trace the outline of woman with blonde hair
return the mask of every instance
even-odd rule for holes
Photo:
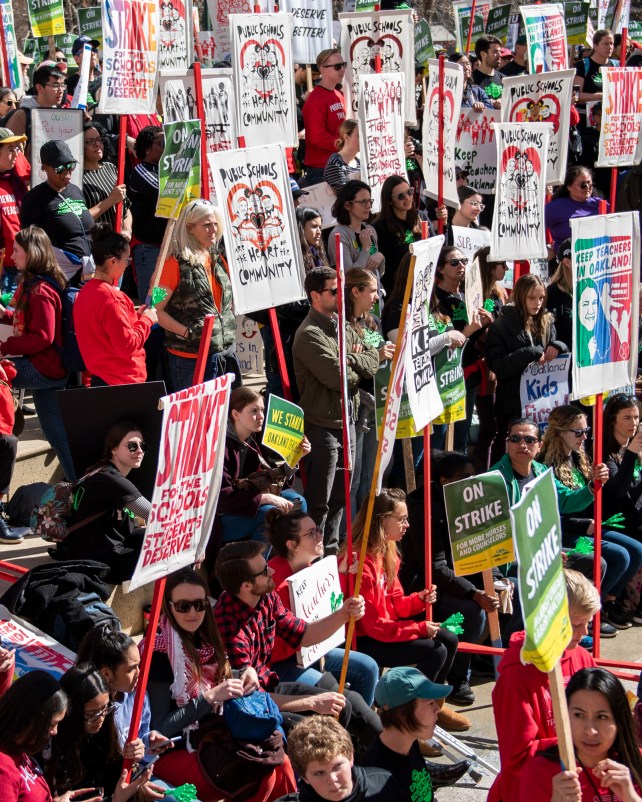
[[[349,179],[351,174],[360,171],[360,161],[357,155],[359,151],[359,132],[357,120],[347,119],[340,124],[335,145],[337,152],[330,156],[324,168],[323,178],[336,193]]]
[[[77,478],[55,391],[65,388],[68,374],[61,357],[63,341],[62,318],[62,294],[67,285],[67,281],[56,260],[49,237],[42,228],[32,225],[18,232],[14,241],[14,262],[21,275],[21,280],[12,301],[13,311],[0,306],[1,322],[13,325],[13,335],[0,343],[1,356],[16,354],[22,355],[13,358],[17,373],[12,382],[13,389],[27,389],[33,392],[34,403],[43,432],[58,457],[66,478],[72,480]]]
[[[580,408],[570,405],[563,405],[552,409],[544,436],[540,461],[553,468],[556,478],[571,490],[581,489],[593,479],[593,468],[584,447],[590,429],[587,425],[587,418]],[[632,626],[623,606],[627,585],[642,565],[642,544],[623,532],[616,532],[605,525],[602,532],[602,554],[607,567],[601,583],[603,620],[620,630]],[[573,549],[581,536],[592,537],[594,532],[594,513],[592,503],[585,511],[574,515],[562,515],[562,545]]]
[[[222,221],[219,210],[206,200],[195,200],[188,203],[182,211],[175,226],[171,247],[171,254],[165,261],[158,283],[159,287],[167,291],[166,297],[156,305],[159,323],[165,330],[165,347],[168,351],[170,376],[173,390],[177,391],[191,386],[205,317],[214,314],[214,323],[205,370],[204,381],[226,372],[240,373],[232,349],[234,345],[236,328],[231,285],[221,251]]]
[[[496,373],[497,383],[494,409],[497,422],[497,433],[491,453],[491,465],[499,460],[505,451],[505,442],[510,420],[522,416],[522,405],[520,397],[520,383],[523,372],[532,363],[545,364],[567,350],[566,345],[557,338],[553,317],[545,308],[545,288],[540,278],[532,273],[521,277],[515,284],[511,303],[504,306],[501,314],[489,327],[486,342],[486,358],[489,369]]]

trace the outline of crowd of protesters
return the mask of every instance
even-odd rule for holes
[[[0,88],[0,234],[4,251],[1,314],[13,333],[1,341],[0,493],[7,495],[18,450],[10,388],[31,390],[40,423],[68,481],[78,478],[55,392],[70,386],[116,386],[163,379],[169,392],[191,387],[206,315],[214,315],[204,380],[233,373],[218,510],[204,563],[168,576],[158,631],[144,643],[154,652],[138,738],[127,737],[141,656],[134,640],[110,625],[92,629],[78,647],[77,663],[59,680],[34,670],[12,683],[14,652],[0,646],[0,801],[159,799],[189,781],[199,800],[433,800],[434,788],[454,783],[471,767],[468,760],[451,765],[426,761],[442,752],[433,737],[436,724],[457,734],[472,726],[459,710],[474,704],[473,672],[494,676],[492,665],[459,649],[459,637],[441,623],[453,613],[463,612],[465,642],[488,643],[487,615],[498,612],[504,653],[493,698],[502,768],[489,799],[588,800],[604,795],[627,802],[642,798],[642,759],[623,688],[589,653],[594,638],[613,637],[642,623],[642,601],[630,586],[642,565],[642,436],[636,392],[613,394],[605,401],[602,462],[595,463],[587,407],[573,403],[555,408],[543,437],[538,424],[522,414],[519,387],[524,370],[573,351],[570,219],[598,214],[602,184],[585,104],[602,101],[600,65],[615,65],[616,36],[603,29],[594,34],[592,50],[579,52],[566,179],[546,206],[551,277],[527,273],[509,285],[507,262],[490,260],[489,247],[476,252],[483,286],[482,305],[468,319],[463,285],[468,259],[453,243],[452,225],[477,229],[489,224],[494,199],[467,185],[466,167],[457,169],[459,210],[428,203],[421,178],[421,127],[407,131],[405,155],[409,174],[388,176],[381,190],[381,210],[374,216],[371,187],[359,179],[359,126],[347,117],[342,87],[347,62],[338,47],[318,54],[315,87],[306,93],[295,65],[302,145],[289,162],[304,269],[305,299],[276,309],[291,389],[305,419],[300,474],[259,442],[265,419],[266,395],[243,385],[235,350],[236,323],[221,209],[205,200],[190,201],[180,213],[163,264],[158,263],[167,220],[155,216],[164,135],[160,117],[129,117],[125,179],[118,183],[116,119],[94,113],[100,90],[99,42],[80,36],[72,46],[75,60],[90,44],[91,64],[81,184],[75,182],[76,159],[64,140],[49,141],[35,155],[31,148],[31,110],[68,106],[75,86],[61,60],[37,64],[25,97]],[[490,594],[480,575],[455,576],[443,487],[492,469],[503,474],[512,503],[551,466],[562,520],[572,639],[562,658],[579,772],[561,768],[545,675],[518,660],[524,638],[515,565],[502,566]],[[429,307],[431,360],[461,348],[466,416],[452,428],[434,425],[429,454],[421,437],[413,438],[410,461],[419,487],[409,492],[402,451],[396,449],[366,529],[377,442],[376,386],[396,352],[412,243],[445,232]],[[91,560],[104,564],[104,581],[117,585],[132,578],[152,505],[135,485],[146,451],[144,423],[124,418],[104,438],[102,459],[82,469],[82,490],[68,520],[68,536],[51,554],[63,568]],[[518,37],[513,53],[495,36],[481,36],[470,54],[448,54],[465,72],[462,106],[479,110],[501,107],[503,78],[528,72],[525,36]],[[291,611],[287,578],[329,554],[337,556],[345,599],[330,615],[306,624]],[[259,768],[228,750],[238,734],[222,712],[234,699],[258,695],[275,724],[259,742]],[[347,396],[352,460],[351,494],[346,499],[335,234],[343,245]],[[296,663],[296,651],[323,641],[353,616],[357,638],[348,665],[348,689],[340,693],[341,649],[305,669]],[[595,482],[602,484],[603,517],[621,516],[622,528],[603,530],[601,592],[592,583],[594,558],[573,548],[595,532]],[[64,359],[65,292],[79,287],[72,319],[84,370],[70,370]],[[617,210],[641,210],[640,166],[618,175]],[[305,202],[309,188],[325,180],[334,194],[334,227],[323,229],[321,212]],[[348,593],[355,559],[346,542],[345,509],[353,511],[352,549],[367,541],[360,596]],[[263,325],[268,392],[283,393],[272,335]],[[432,583],[425,577],[425,493],[431,498]],[[19,544],[24,537],[9,527],[0,500],[0,543]],[[144,767],[131,778],[121,768],[123,757]],[[432,487],[422,487],[424,459],[431,460]],[[31,171],[41,168],[46,179],[30,189]],[[152,287],[164,289],[162,301],[150,303]],[[600,631],[590,622],[601,608]]]

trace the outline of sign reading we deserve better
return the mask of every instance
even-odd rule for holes
[[[307,622],[312,622],[326,617],[337,610],[343,603],[343,595],[340,585],[337,558],[333,555],[325,558],[287,578],[290,596],[291,608],[295,615]],[[297,657],[299,664],[306,668],[318,660],[330,650],[339,646],[345,641],[345,627],[341,626],[336,632],[320,643],[309,647],[301,647]]]
[[[532,664],[541,671],[548,672],[554,668],[571,639],[572,634],[561,552],[561,526],[552,468],[530,483],[529,488],[511,510],[511,517],[517,558],[521,608],[525,624],[526,636],[521,652],[522,662]]]
[[[505,482],[500,471],[493,471],[470,478],[444,485],[444,495],[453,557],[454,571],[457,576],[469,575],[514,561],[509,499]]]

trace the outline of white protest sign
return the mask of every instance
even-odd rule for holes
[[[373,202],[372,212],[379,212],[381,204],[381,189],[386,179],[394,174],[406,177],[405,157],[404,96],[405,79],[403,73],[385,73],[363,76],[359,76],[359,107],[358,111],[359,137],[362,159],[361,168],[362,180],[371,187]]]
[[[288,587],[290,595],[291,608],[295,616],[307,622],[312,622],[326,617],[337,610],[343,603],[343,595],[340,585],[337,558],[333,555],[324,558],[287,578]],[[341,626],[336,632],[321,642],[309,647],[302,647],[297,655],[298,662],[304,667],[308,667],[330,651],[345,642],[345,626]]]
[[[456,135],[460,114],[461,101],[464,85],[464,75],[462,67],[458,64],[447,62],[443,65],[443,92],[441,92],[439,80],[440,62],[435,59],[428,59],[429,79],[423,121],[423,156],[422,169],[426,185],[426,194],[433,199],[438,199],[438,186],[440,170],[439,147],[439,140],[442,123],[440,112],[440,98],[443,98],[443,141],[444,145],[443,166],[443,202],[455,209],[459,209],[455,171],[455,155]]]
[[[414,28],[413,13],[411,9],[402,9],[394,11],[358,12],[338,15],[341,25],[341,51],[348,65],[345,76],[343,87],[349,117],[355,118],[357,114],[359,76],[377,73],[376,64],[379,60],[381,73],[404,73],[408,78],[405,88],[405,123],[415,126],[416,122],[415,84],[409,77],[414,75]]]
[[[405,334],[408,339],[405,356],[405,367],[408,399],[417,431],[421,430],[432,420],[442,413],[443,406],[436,380],[434,367],[429,347],[429,303],[435,276],[436,265],[445,237],[441,235],[416,242],[410,246],[411,250],[415,257],[413,290],[411,304],[411,317]]]
[[[14,677],[20,677],[33,670],[43,670],[58,679],[75,664],[74,653],[31,624],[10,613],[6,607],[0,605],[0,643],[3,649],[10,650],[15,650],[15,660]]]
[[[292,54],[294,61],[300,64],[315,64],[317,56],[320,52],[333,46],[332,28],[332,5],[331,0],[284,0],[281,4],[281,10],[291,14],[293,19],[292,44]]]
[[[32,162],[31,189],[46,181],[46,176],[41,167],[40,158],[40,149],[44,143],[53,140],[64,140],[69,147],[77,164],[73,173],[73,183],[77,186],[82,187],[84,157],[83,110],[77,109],[33,108],[31,112],[31,158]]]
[[[484,306],[483,285],[479,263],[478,259],[473,259],[467,266],[465,276],[465,298],[467,317],[469,321],[474,319],[475,313]]]
[[[250,318],[245,316],[236,316],[235,353],[242,375],[253,374],[263,374],[264,366],[263,341],[260,333],[258,324]]]
[[[490,231],[483,229],[474,229],[471,227],[453,226],[452,225],[453,239],[453,246],[458,248],[468,260],[470,266],[476,253],[479,249],[490,245],[491,235]]]
[[[270,144],[279,144],[296,148],[298,139],[292,46],[292,17],[288,14],[230,14],[233,72],[237,130],[244,135],[246,147]]]
[[[547,257],[544,207],[546,188],[546,165],[550,128],[550,124],[534,123],[499,123],[495,126],[497,141],[498,185],[493,220],[490,257],[490,261],[504,261],[508,259],[528,259],[534,257]]]
[[[160,70],[171,69],[186,69],[194,62],[194,49],[192,15],[192,0],[172,0],[168,2],[161,0],[159,11],[158,28],[159,34],[158,66]]]
[[[501,122],[551,123],[546,172],[546,185],[561,185],[564,181],[566,170],[568,146],[571,102],[573,82],[576,76],[575,70],[565,70],[534,75],[525,75],[505,78],[501,102]]]
[[[203,559],[206,545],[212,530],[222,476],[229,398],[233,378],[232,374],[226,374],[211,381],[197,385],[162,398],[163,417],[158,466],[144,540],[137,566],[128,587],[129,591]]]
[[[602,109],[602,116],[597,167],[617,167],[638,165],[642,159],[642,137],[640,133],[642,126],[642,69],[601,67],[603,92]]]
[[[210,155],[217,198],[222,209],[225,226],[225,242],[236,313],[242,314],[300,300],[305,297],[303,260],[283,146],[271,145],[216,153]]]
[[[159,3],[155,0],[102,0],[103,39],[102,84],[98,112],[102,114],[152,114],[156,112],[156,80],[158,72],[159,31],[158,24]]]
[[[562,3],[549,2],[539,5],[524,5],[519,8],[523,18],[528,47],[527,58],[530,73],[536,74],[568,69],[568,59],[564,7]]]
[[[304,190],[308,195],[303,197],[301,205],[318,210],[322,220],[322,229],[331,228],[336,225],[336,220],[332,214],[332,207],[336,200],[336,195],[333,189],[325,182],[305,187]]]
[[[497,152],[495,138],[494,124],[500,120],[500,109],[485,109],[480,112],[467,108],[460,110],[457,137],[454,156],[456,165],[467,171],[468,175],[468,185],[482,194],[494,194],[497,181]]]
[[[213,62],[220,62],[227,58],[231,57],[231,47],[229,18],[231,14],[252,14],[258,5],[262,13],[266,13],[273,9],[274,5],[267,0],[259,0],[255,2],[251,0],[207,0],[207,6],[213,30],[214,44],[211,58]]]
[[[555,407],[568,404],[569,400],[569,373],[571,358],[569,354],[563,354],[552,360],[543,364],[536,362],[531,363],[522,374],[520,382],[520,396],[523,416],[534,420],[543,430],[547,425],[548,417]]]

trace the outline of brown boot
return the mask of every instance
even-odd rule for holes
[[[443,755],[443,751],[436,743],[434,745],[428,741],[424,740],[419,740],[419,746],[421,754],[426,758],[439,757]]]
[[[445,706],[444,700],[439,700],[441,705],[441,709],[438,715],[437,724],[447,731],[456,732],[463,732],[469,730],[471,726],[471,721],[466,717]]]

